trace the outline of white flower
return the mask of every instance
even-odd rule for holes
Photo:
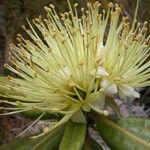
[[[118,88],[118,96],[119,94],[120,98],[131,97],[132,99],[132,97],[136,98],[140,98],[140,94],[134,90],[134,88],[124,84],[123,85],[119,85]]]
[[[19,34],[17,38],[19,42],[17,46],[11,45],[12,53],[10,57],[10,63],[5,66],[17,76],[14,77],[2,78],[0,84],[0,96],[8,99],[4,102],[15,106],[9,114],[27,111],[31,111],[35,108],[44,113],[59,114],[63,115],[62,119],[51,129],[47,130],[50,131],[55,128],[71,119],[77,122],[85,122],[84,114],[91,111],[91,109],[103,115],[108,115],[108,112],[104,110],[105,99],[104,94],[112,95],[117,94],[123,98],[127,96],[139,97],[139,93],[134,90],[135,87],[150,86],[150,67],[149,54],[150,46],[148,45],[149,37],[146,38],[146,24],[140,27],[134,19],[132,26],[124,17],[121,22],[119,18],[121,10],[119,6],[109,3],[107,11],[101,11],[101,5],[98,1],[93,4],[89,3],[87,5],[87,11],[81,9],[83,15],[78,15],[76,3],[73,10],[68,0],[70,10],[58,16],[53,5],[49,7],[45,7],[47,14],[46,20],[41,17],[33,20],[33,25],[29,24],[30,30],[23,27],[30,37],[30,40],[26,40]],[[104,36],[107,31],[107,37]],[[106,29],[109,25],[109,30]],[[32,26],[35,25],[36,29]]]
[[[109,74],[105,69],[104,67],[100,66],[98,66],[98,68],[93,70],[89,73],[92,73],[90,74],[94,76],[96,73],[96,78],[100,78],[104,76],[109,76]]]
[[[104,78],[104,80],[103,78],[100,84],[102,89],[104,89],[105,92],[109,95],[117,94],[117,85],[113,83],[112,83],[108,80]]]
[[[118,94],[121,99],[122,97],[122,99],[126,97],[131,97],[132,99],[132,97],[136,98],[140,98],[140,94],[134,90],[134,88],[124,84],[118,84],[118,85],[114,83],[110,83],[112,82],[107,79],[102,79],[101,84],[101,88],[104,89],[105,93],[108,93],[106,94],[111,95]]]

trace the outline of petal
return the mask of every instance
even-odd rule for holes
[[[134,88],[124,84],[119,86],[118,87],[118,93],[120,97],[120,98],[131,97],[140,98],[140,94],[134,90]]]
[[[106,95],[102,94],[98,96],[93,100],[92,105],[97,108],[103,109],[104,108],[105,100],[105,96]]]
[[[97,71],[96,73],[96,69],[95,69],[91,71],[91,75],[95,76],[93,75],[95,75],[95,72],[97,77],[105,76],[109,76],[109,74],[105,69],[104,67],[100,66],[99,66],[97,70]]]
[[[99,66],[97,72],[98,75],[104,76],[108,76],[109,74],[105,69],[104,67]]]
[[[105,90],[104,91],[108,94],[117,94],[117,85],[113,83],[112,83],[108,80],[107,79],[103,79],[100,84],[101,84],[101,88]]]

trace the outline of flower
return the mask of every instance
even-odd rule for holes
[[[81,9],[82,16],[80,18],[77,9],[78,3],[74,4],[74,11],[72,8],[68,0],[69,8],[69,12],[64,13],[59,16],[56,12],[54,6],[45,7],[47,14],[47,19],[38,18],[33,20],[33,24],[36,26],[36,30],[28,20],[30,30],[23,27],[23,28],[29,35],[31,39],[29,40],[24,39],[19,33],[16,38],[19,42],[16,46],[11,44],[10,64],[5,65],[9,70],[16,74],[19,78],[9,76],[1,79],[0,90],[0,95],[8,99],[7,101],[1,101],[15,106],[15,108],[4,108],[13,111],[5,114],[19,113],[20,112],[34,110],[36,109],[42,112],[42,117],[44,113],[57,114],[63,114],[63,118],[57,122],[54,126],[46,131],[48,132],[69,120],[70,118],[76,122],[86,122],[85,112],[91,112],[91,109],[103,115],[108,115],[108,112],[104,109],[105,97],[117,94],[122,98],[129,96],[139,97],[139,93],[135,92],[135,87],[150,86],[150,61],[147,60],[149,56],[149,47],[148,43],[149,37],[146,38],[146,21],[142,27],[135,19],[130,27],[127,17],[123,17],[122,21],[119,20],[121,11],[120,7],[116,4],[109,3],[107,12],[103,9],[101,13],[101,3],[96,2],[92,5],[91,3],[87,3],[87,10]],[[104,37],[106,33],[107,38]]]
[[[110,11],[110,25],[109,30],[107,34],[107,38],[105,42],[105,44],[101,44],[104,42],[104,38],[100,38],[103,39],[100,44],[100,49],[98,49],[99,53],[98,53],[101,58],[101,71],[98,71],[97,70],[97,74],[102,76],[102,79],[100,83],[101,88],[105,89],[105,92],[110,95],[119,94],[120,98],[131,97],[140,98],[140,94],[134,89],[140,87],[149,86],[150,84],[150,63],[149,58],[150,54],[149,41],[149,37],[150,36],[146,37],[147,29],[146,27],[147,23],[145,21],[143,25],[139,23],[134,18],[132,25],[127,21],[129,17],[123,17],[122,21],[121,22],[119,21],[120,9],[116,3],[115,7],[115,11],[114,12]],[[101,74],[101,72],[104,72],[105,69],[105,75],[102,75]],[[110,2],[109,5],[113,5]],[[136,11],[135,15],[136,13],[137,15],[137,9]],[[107,16],[106,19],[107,21]]]

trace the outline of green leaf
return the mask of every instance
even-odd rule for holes
[[[84,123],[80,124],[82,123],[76,123],[72,121],[69,121],[67,124],[66,128],[65,129],[63,137],[60,144],[59,150],[81,150],[84,144],[86,133],[86,124]]]
[[[11,142],[11,143],[0,146],[0,150],[51,150],[58,149],[58,146],[63,135],[63,131],[64,131],[63,127],[61,127],[57,128],[57,129],[38,138],[33,139],[29,138],[18,139]]]
[[[137,136],[143,139],[148,142],[150,142],[150,121],[149,119],[135,118],[122,118],[116,122],[115,120],[115,122],[120,126],[126,129],[128,129],[129,132],[131,132]]]
[[[122,118],[113,122],[105,117],[100,116],[99,119],[96,120],[97,129],[100,134],[104,140],[112,150],[149,150],[150,148],[150,120],[146,119],[132,118]]]

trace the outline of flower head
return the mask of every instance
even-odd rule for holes
[[[30,30],[26,29],[23,25],[24,30],[28,33],[31,38],[30,40],[26,40],[19,33],[16,38],[20,43],[16,46],[11,44],[11,50],[12,48],[10,59],[11,64],[7,64],[6,67],[17,75],[19,78],[7,77],[1,79],[0,90],[1,96],[12,99],[3,102],[16,106],[16,110],[12,112],[19,112],[37,109],[45,113],[63,114],[65,116],[55,125],[57,126],[65,122],[71,118],[77,122],[85,122],[85,117],[83,112],[88,112],[92,109],[97,112],[108,116],[108,112],[104,110],[105,96],[117,94],[122,98],[129,96],[139,97],[139,93],[135,92],[135,87],[150,86],[150,61],[148,60],[149,56],[149,37],[146,37],[146,21],[142,26],[134,20],[131,26],[127,17],[123,17],[120,21],[120,16],[121,10],[119,6],[109,3],[107,11],[103,10],[101,12],[101,5],[98,1],[93,4],[87,2],[87,11],[83,7],[81,10],[81,18],[78,13],[77,8],[78,4],[74,4],[74,9],[69,5],[69,12],[64,13],[59,16],[56,12],[54,6],[45,7],[47,14],[47,18],[43,20],[41,16],[33,21],[35,28],[29,22]]]

